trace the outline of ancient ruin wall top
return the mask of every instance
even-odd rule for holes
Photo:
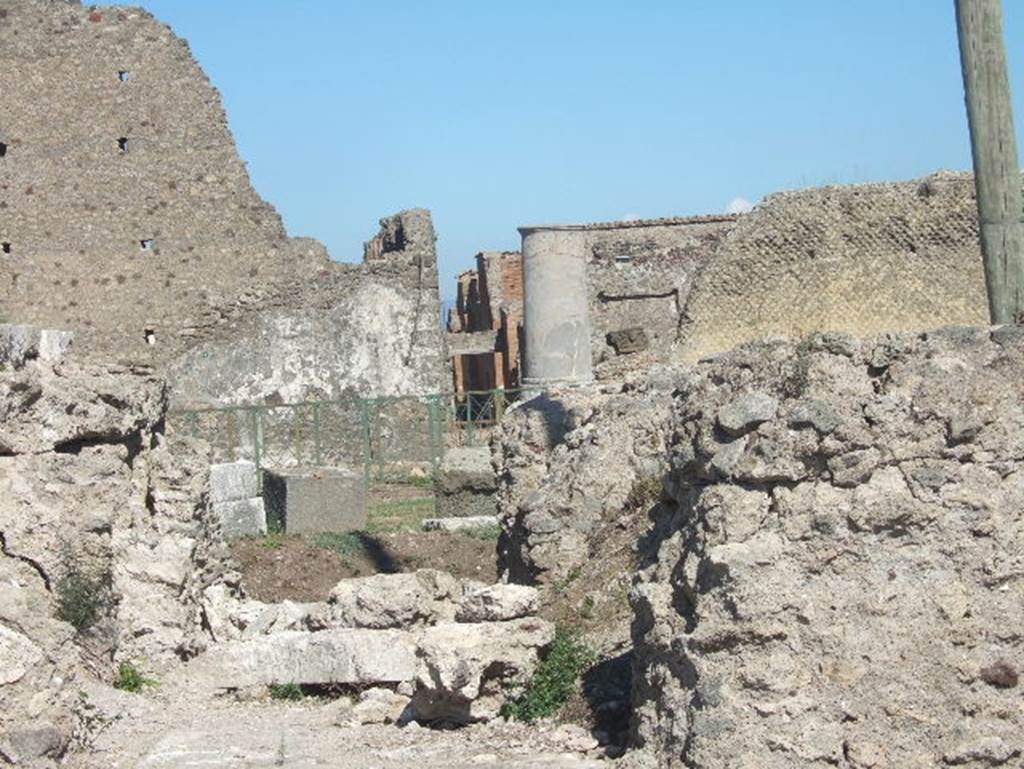
[[[0,0],[0,89],[4,104],[0,129],[0,315],[9,320],[75,330],[77,352],[163,363],[176,357],[198,337],[206,337],[256,305],[293,303],[303,284],[344,282],[343,277],[368,268],[330,262],[323,246],[314,240],[289,238],[276,211],[254,191],[231,135],[219,94],[193,58],[186,42],[145,11],[128,7],[84,7],[78,3],[41,0]],[[377,264],[383,268],[391,257],[385,244]]]

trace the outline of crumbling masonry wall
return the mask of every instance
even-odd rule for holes
[[[723,238],[735,225],[738,217],[731,215],[628,221],[584,225],[590,314],[592,355],[597,377],[607,379],[665,358],[678,340],[685,306],[697,271],[715,255]]]
[[[942,172],[914,181],[816,188],[770,195],[749,214],[742,215],[697,278],[685,306],[681,348],[684,359],[692,361],[754,339],[774,335],[797,335],[814,331],[842,331],[863,335],[892,330],[919,330],[947,323],[988,323],[973,178],[968,174]]]
[[[6,105],[0,123],[0,314],[8,320],[76,331],[76,355],[169,366],[200,343],[215,361],[215,349],[249,343],[244,334],[257,333],[256,348],[273,336],[255,317],[273,315],[278,326],[306,335],[309,308],[351,307],[366,318],[333,334],[310,332],[329,351],[322,364],[355,357],[375,358],[408,374],[375,381],[361,375],[331,386],[385,388],[370,394],[397,394],[439,388],[443,370],[433,233],[424,211],[386,224],[394,236],[406,232],[413,248],[400,238],[383,236],[361,265],[333,263],[321,243],[287,236],[278,213],[255,192],[235,148],[220,98],[182,40],[149,14],[137,8],[90,6],[45,0],[0,0],[0,89]],[[224,391],[176,387],[176,400],[187,403],[221,399]],[[304,389],[295,384],[283,394],[273,386],[247,395],[275,399]],[[308,389],[316,391],[325,375],[319,373]],[[384,308],[382,318],[373,317],[375,302]],[[395,323],[395,313],[412,322]]]

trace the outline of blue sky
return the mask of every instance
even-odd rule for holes
[[[257,190],[281,211],[290,233],[324,240],[336,260],[358,260],[378,218],[406,207],[430,207],[439,236],[443,295],[454,295],[454,278],[479,250],[518,248],[517,225],[723,212],[736,197],[754,201],[773,191],[811,185],[910,178],[941,168],[968,169],[970,160],[952,0],[651,0],[647,2],[495,0],[142,0],[141,4],[189,40],[195,55],[223,96],[232,128]],[[1019,139],[1024,118],[1024,2],[1006,2],[1006,26]]]

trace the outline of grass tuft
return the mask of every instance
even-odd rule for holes
[[[79,633],[83,633],[96,624],[100,617],[108,611],[112,603],[111,587],[112,576],[108,570],[88,570],[77,556],[65,555],[63,576],[57,581],[55,588],[56,600],[55,614],[58,618],[72,625]]]
[[[506,703],[502,712],[507,717],[528,723],[555,714],[572,696],[582,673],[596,662],[596,654],[573,632],[559,629],[547,654],[539,664],[533,676],[518,696]]]
[[[139,693],[146,687],[156,686],[158,682],[154,679],[150,679],[145,677],[131,661],[120,662],[118,673],[118,678],[113,684],[115,688],[132,693]]]
[[[346,532],[342,533],[332,532],[323,532],[315,535],[314,542],[317,546],[344,556],[351,556],[362,552],[366,549],[365,535],[360,532]]]

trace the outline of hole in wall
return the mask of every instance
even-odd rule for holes
[[[151,328],[144,328],[144,337],[146,344],[151,345],[155,345],[156,341],[155,330]]]
[[[4,142],[0,142],[0,157],[2,157],[6,156],[7,152],[8,145]]]
[[[131,76],[131,72],[127,70],[119,70],[117,73],[118,80],[121,82],[128,82]]]
[[[630,254],[619,254],[614,257],[616,263],[628,263],[633,260],[633,256]]]
[[[120,152],[125,153],[128,151],[129,141],[127,137],[119,137],[117,140],[118,147]]]
[[[12,246],[10,242],[2,242],[0,245],[0,250],[5,254],[10,254],[12,251]]]
[[[149,251],[153,250],[154,246],[154,239],[149,238],[147,239],[143,239],[139,241],[141,250],[145,251]]]

